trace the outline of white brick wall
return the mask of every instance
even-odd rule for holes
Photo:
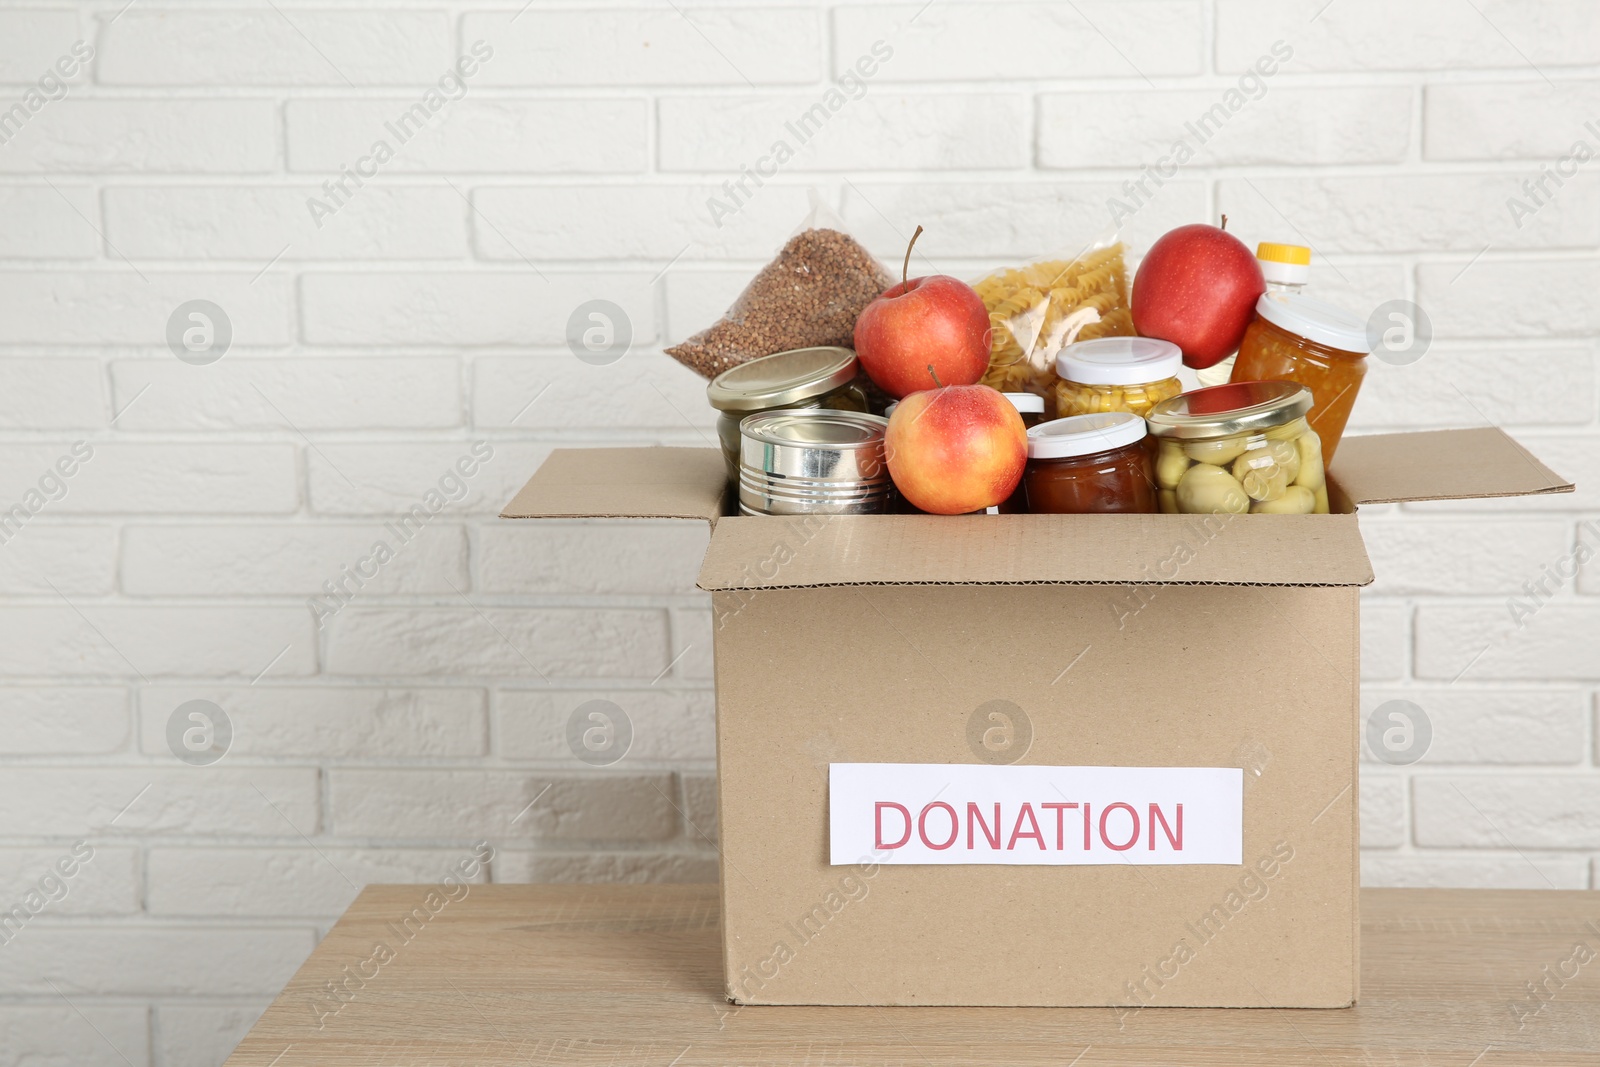
[[[1367,754],[1361,791],[1368,883],[1599,888],[1600,561],[1556,580],[1520,628],[1507,603],[1566,557],[1600,509],[1596,347],[1600,324],[1600,161],[1586,162],[1518,226],[1505,202],[1586,142],[1600,151],[1600,16],[1590,0],[1271,0],[1081,0],[1077,3],[569,0],[227,0],[31,0],[0,10],[0,116],[22,101],[0,137],[0,512],[23,499],[80,440],[92,453],[0,550],[0,906],[11,908],[83,840],[95,853],[0,951],[0,1063],[215,1067],[363,882],[439,880],[485,838],[497,849],[489,880],[714,878],[714,748],[709,611],[692,584],[706,533],[692,523],[503,525],[492,516],[552,446],[579,442],[706,444],[710,423],[697,379],[658,351],[713,320],[806,212],[810,186],[888,263],[920,222],[919,269],[963,274],[1073,249],[1108,225],[1107,207],[1281,40],[1293,54],[1122,227],[1136,251],[1173,226],[1227,212],[1245,238],[1312,242],[1318,291],[1357,307],[1404,295],[1423,303],[1438,330],[1434,350],[1412,367],[1373,366],[1355,424],[1365,430],[1503,423],[1582,487],[1567,498],[1374,508],[1363,519],[1379,580],[1364,599],[1364,709],[1407,698],[1428,712],[1434,740],[1421,763],[1394,768]],[[851,99],[721,226],[704,206],[848,72]],[[634,747],[619,766],[586,768],[567,751],[567,720],[589,700],[613,700],[631,715]],[[565,347],[568,315],[597,297],[627,310],[634,348],[611,367],[582,364]],[[221,764],[187,767],[168,750],[168,719],[192,699],[226,708],[235,736]],[[178,361],[165,341],[173,312],[199,298],[225,309],[232,348],[210,366]],[[477,40],[492,48],[359,187],[346,176]],[[404,544],[384,525],[435,493],[446,504]],[[306,599],[343,580],[355,596],[319,621]],[[349,576],[382,538],[394,553],[358,590]],[[857,76],[879,39],[894,52]]]

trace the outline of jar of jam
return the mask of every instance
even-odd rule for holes
[[[1154,513],[1158,508],[1149,452],[1145,445],[1146,427],[1144,419],[1128,411],[1076,415],[1043,423],[1028,431],[1028,458],[1023,480],[1028,510],[1034,513]]]
[[[1310,279],[1311,250],[1308,246],[1271,242],[1260,242],[1257,247],[1256,258],[1263,275],[1267,294],[1302,292]],[[1196,373],[1199,384],[1205,387],[1224,384],[1230,381],[1237,353]]]
[[[1025,428],[1030,429],[1044,421],[1045,398],[1032,392],[1007,392],[1002,394],[1015,407],[1022,419]],[[995,512],[1001,514],[1015,514],[1027,512],[1025,488],[1021,481],[1010,497],[995,508]]]
[[[1313,402],[1309,388],[1287,381],[1236,382],[1197,390],[1158,404],[1147,417],[1150,431],[1158,442],[1155,475],[1161,510],[1166,513],[1201,514],[1326,514],[1330,511],[1320,439],[1306,418]]]
[[[731,485],[738,486],[741,442],[739,424],[746,416],[767,411],[809,408],[868,412],[868,400],[857,380],[858,365],[855,353],[848,348],[828,346],[790,350],[755,359],[722,372],[706,386],[710,405],[718,410],[717,431]]]
[[[1180,347],[1169,342],[1152,338],[1115,336],[1079,342],[1067,346],[1057,355],[1056,412],[1061,417],[1098,412],[1129,411],[1144,417],[1155,403],[1179,394],[1183,388],[1177,376],[1183,361]]]
[[[1367,369],[1368,344],[1365,321],[1334,305],[1300,294],[1268,292],[1257,301],[1256,316],[1244,333],[1231,377],[1232,382],[1284,380],[1298,383],[1310,389],[1316,406],[1309,417],[1310,426],[1321,436],[1324,461],[1330,465]]]

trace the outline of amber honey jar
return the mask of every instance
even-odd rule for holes
[[[1028,511],[1035,513],[1155,513],[1158,509],[1158,498],[1151,467],[1150,453],[1145,444],[1146,428],[1144,418],[1130,412],[1106,412],[1072,416],[1043,423],[1028,431],[1028,460],[1023,480]]]
[[[1307,419],[1320,438],[1324,463],[1331,465],[1338,444],[1347,423],[1367,369],[1368,340],[1364,321],[1339,307],[1301,294],[1267,292],[1257,301],[1256,316],[1245,331],[1230,379],[1235,383],[1278,380],[1296,382],[1310,390],[1315,404]]]

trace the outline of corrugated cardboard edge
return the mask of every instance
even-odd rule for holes
[[[1502,429],[1485,427],[1347,437],[1341,441],[1330,471],[1355,504],[1488,498],[1573,492],[1574,484],[1552,471]]]
[[[529,480],[501,512],[500,518],[632,518],[697,519],[713,524],[722,513],[727,477],[722,455],[717,449],[666,447],[554,449]]]

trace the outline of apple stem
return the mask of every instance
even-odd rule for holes
[[[943,388],[942,384],[939,380],[936,372],[932,364],[927,364],[927,368],[937,388]]]
[[[1226,214],[1223,214],[1221,217],[1221,228],[1225,233],[1228,217]]]
[[[919,224],[908,244],[904,259],[902,273],[902,285],[906,284],[908,275],[909,261],[914,243],[923,231],[923,227]]]

